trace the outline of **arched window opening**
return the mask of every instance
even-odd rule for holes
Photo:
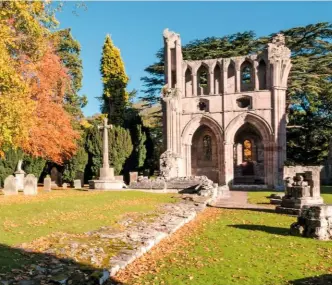
[[[241,66],[241,92],[246,91],[253,91],[254,89],[253,71],[251,63],[247,61],[245,61]]]
[[[252,157],[253,153],[252,148],[252,144],[250,140],[246,139],[245,141],[244,139],[243,146],[243,160],[246,161],[252,161]]]
[[[221,76],[221,69],[219,65],[217,64],[214,70],[214,92],[212,93],[217,94],[221,94],[222,92],[222,88],[221,81],[222,83]]]
[[[186,72],[185,73],[185,97],[191,97],[192,95],[192,73],[190,69],[191,68],[187,68]]]
[[[230,63],[228,67],[227,74],[227,93],[235,93],[235,83],[236,85],[235,76],[235,68],[233,63]]]
[[[265,90],[267,88],[266,85],[266,65],[264,61],[265,60],[261,60],[258,67],[258,78],[259,86],[259,90]]]
[[[211,140],[211,136],[207,135],[206,134],[203,138],[203,150],[204,160],[211,161],[212,159],[212,149]]]
[[[198,71],[197,74],[197,94],[200,95],[208,95],[209,93],[208,76],[208,70],[205,66],[201,66]]]

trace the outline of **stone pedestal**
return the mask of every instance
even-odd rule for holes
[[[282,198],[280,206],[276,207],[276,212],[281,213],[293,215],[300,215],[302,210],[306,206],[315,206],[323,204],[323,200],[320,194],[320,190],[319,186],[315,185],[313,182],[311,173],[297,173],[295,177],[287,177],[285,181],[286,185],[286,189],[285,196]]]
[[[15,174],[16,186],[17,190],[23,190],[24,188],[24,182],[25,172],[23,170],[19,170],[14,173]]]
[[[107,180],[114,179],[114,169],[109,167],[105,168],[100,168],[100,175],[99,180]]]
[[[97,180],[90,180],[89,183],[89,189],[102,190],[116,190],[123,189],[124,184],[123,179],[122,177],[122,180],[117,180],[114,176],[114,169],[112,168],[108,168],[102,167],[104,168],[100,168],[100,178]]]

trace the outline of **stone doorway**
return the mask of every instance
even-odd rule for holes
[[[234,142],[234,184],[264,184],[265,173],[264,170],[264,147],[262,137],[259,131],[256,127],[249,123],[244,123],[238,130],[235,135]]]
[[[218,151],[217,139],[214,133],[211,128],[205,125],[202,125],[197,128],[192,138],[191,151],[191,174],[195,176],[199,176],[204,175],[213,181],[217,183],[219,182],[219,157],[220,155]]]

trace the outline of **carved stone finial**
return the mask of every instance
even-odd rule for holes
[[[179,39],[180,37],[180,35],[172,31],[168,31],[170,30],[167,28],[163,31],[163,36],[166,40],[175,39]]]
[[[272,43],[276,45],[277,47],[281,46],[285,46],[285,36],[283,34],[279,33],[277,35],[272,38]]]

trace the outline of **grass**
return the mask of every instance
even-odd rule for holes
[[[156,211],[161,204],[175,201],[171,194],[158,194],[129,191],[102,192],[98,191],[91,192],[85,191],[66,190],[64,191],[53,191],[50,193],[41,193],[36,196],[25,196],[21,194],[17,196],[0,196],[0,272],[15,268],[19,265],[31,262],[31,256],[28,258],[12,247],[22,243],[28,243],[39,238],[58,232],[62,232],[70,234],[78,234],[97,229],[103,226],[117,226],[117,222],[125,216],[129,216],[132,219],[141,219],[143,216],[149,218],[157,213]]]
[[[269,204],[270,202],[268,198],[267,197],[274,193],[276,193],[277,194],[281,192],[269,191],[259,191],[255,192],[248,192],[248,202],[252,204]],[[321,196],[323,197],[324,201],[324,203],[328,204],[332,204],[332,186],[321,186]]]
[[[148,273],[143,274],[140,279],[128,284],[167,284],[178,285],[187,284],[204,285],[208,284],[229,285],[237,284],[256,285],[266,285],[293,284],[287,282],[299,279],[328,273],[332,274],[332,242],[325,242],[288,235],[290,223],[295,222],[296,218],[278,214],[244,210],[207,209],[204,218],[198,218],[198,230],[194,230],[175,241],[170,241],[167,252],[160,257],[151,255],[147,259],[156,259],[156,267],[150,267]]]

